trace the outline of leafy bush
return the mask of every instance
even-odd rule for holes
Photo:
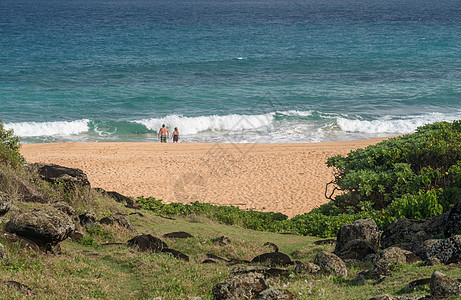
[[[25,160],[21,155],[19,150],[20,146],[19,141],[20,143],[20,138],[13,135],[13,130],[5,130],[3,122],[0,121],[0,163],[2,163],[15,168],[20,166],[24,164]]]
[[[205,203],[195,202],[188,204],[175,203],[167,204],[162,203],[161,199],[140,197],[136,199],[142,208],[152,211],[160,215],[181,215],[185,216],[192,215],[199,215],[204,216],[221,223],[228,225],[238,225],[245,228],[263,231],[270,231],[277,232],[284,229],[283,222],[287,220],[287,216],[280,213],[268,212],[267,213],[255,211],[244,211],[234,206],[217,206]]]
[[[352,210],[356,212],[360,211],[359,202],[368,201],[372,203],[372,208],[378,210],[386,209],[392,203],[388,216],[394,212],[394,216],[424,218],[446,211],[457,201],[457,196],[461,195],[461,121],[454,121],[453,123],[441,122],[428,125],[418,128],[416,133],[393,138],[368,147],[350,152],[346,157],[336,156],[328,159],[327,163],[328,167],[335,167],[337,171],[333,182],[343,193],[333,198],[335,204],[344,212]]]
[[[244,228],[261,231],[280,232],[290,232],[305,235],[324,237],[328,237],[336,235],[341,225],[347,224],[364,217],[372,217],[379,221],[379,216],[374,212],[365,211],[355,214],[339,214],[339,211],[332,202],[323,205],[315,209],[308,213],[289,219],[281,213],[252,211],[254,210],[245,211],[233,206],[217,206],[209,204],[196,202],[189,204],[174,203],[168,204],[163,203],[160,199],[140,197],[136,199],[143,209],[150,210],[160,215],[199,215],[204,216],[223,224],[240,226]],[[332,216],[327,214],[332,212]]]

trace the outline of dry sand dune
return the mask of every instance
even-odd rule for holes
[[[166,203],[175,202],[187,203],[197,201],[221,205],[234,205],[244,209],[280,212],[292,217],[306,212],[328,201],[324,195],[326,183],[333,179],[333,170],[325,165],[327,158],[339,154],[344,155],[354,149],[366,147],[383,139],[338,142],[291,144],[201,144],[185,143],[180,144],[140,143],[73,143],[51,144],[22,144],[21,152],[29,163],[36,162],[53,163],[69,167],[82,169],[87,175],[93,187],[98,187],[130,196],[151,196],[162,200]]]

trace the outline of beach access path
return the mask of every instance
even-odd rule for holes
[[[334,170],[326,166],[327,158],[337,155],[345,155],[352,150],[377,143],[384,139],[371,139],[344,142],[264,144],[186,143],[175,144],[154,142],[150,143],[69,143],[27,144],[21,145],[21,152],[29,163],[39,162],[56,164],[83,170],[87,175],[92,187],[98,187],[110,191],[116,191],[127,196],[152,196],[166,203],[176,202],[187,203],[196,201],[218,205],[231,205],[250,210],[280,212],[290,217],[304,213],[329,201],[325,197],[325,185],[334,178]]]

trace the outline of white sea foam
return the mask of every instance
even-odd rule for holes
[[[277,111],[278,114],[290,116],[294,116],[307,117],[312,115],[313,111],[304,111],[294,110],[291,110],[287,111]]]
[[[158,130],[164,123],[171,129],[177,126],[182,134],[191,135],[207,131],[219,131],[234,132],[246,130],[258,130],[271,127],[274,117],[274,113],[267,113],[269,114],[253,115],[241,115],[233,114],[222,116],[215,115],[194,117],[187,117],[180,115],[171,115],[161,118],[153,118],[134,121],[135,122],[143,125],[152,130]]]
[[[385,116],[379,119],[373,120],[348,119],[343,117],[337,117],[337,124],[342,131],[349,132],[375,134],[386,133],[405,134],[415,132],[417,127],[436,122],[443,121],[448,121],[450,122],[460,118],[461,114],[455,114],[449,115],[438,113],[432,113],[423,115],[402,117],[396,118],[398,117]]]
[[[15,136],[26,137],[53,136],[66,136],[75,135],[86,132],[90,129],[88,125],[90,121],[87,119],[81,119],[83,120],[67,121],[41,122],[30,122],[8,123],[5,124],[5,128],[9,130],[13,129]]]

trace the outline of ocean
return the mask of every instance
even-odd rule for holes
[[[171,130],[178,126],[182,142],[253,143],[283,143],[339,141],[391,136],[414,132],[418,126],[438,121],[452,121],[461,118],[461,6],[458,0],[259,0],[1,0],[0,5],[0,119],[22,139],[22,143],[156,141],[158,129],[164,124]]]

